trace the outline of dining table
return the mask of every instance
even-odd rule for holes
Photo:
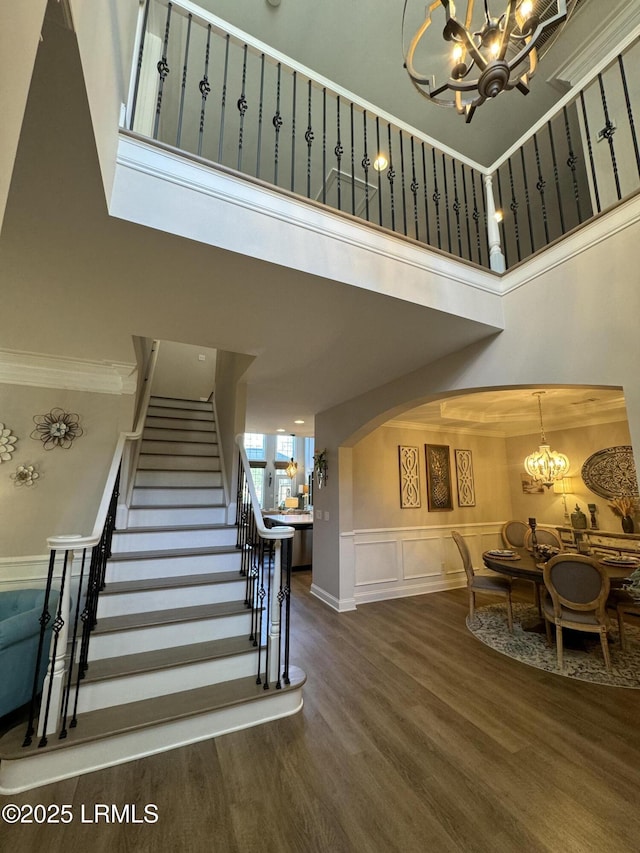
[[[533,551],[523,547],[508,549],[498,549],[485,551],[482,555],[484,564],[487,568],[500,574],[515,578],[528,580],[535,582],[536,602],[539,620],[528,621],[522,624],[522,630],[540,632],[545,630],[544,620],[542,616],[541,595],[544,591],[544,578],[543,574],[544,562],[540,556],[533,553]],[[639,560],[622,556],[616,561],[616,557],[595,557],[605,571],[609,578],[611,589],[621,588],[628,577],[640,564]]]

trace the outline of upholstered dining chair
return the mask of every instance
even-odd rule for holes
[[[553,530],[546,528],[536,527],[536,537],[538,545],[548,545],[563,550],[563,544],[558,534]],[[531,540],[532,532],[528,526],[525,536],[524,546],[527,548],[531,547]]]
[[[609,578],[602,566],[593,558],[581,555],[562,553],[550,559],[543,567],[544,582],[550,597],[545,599],[542,606],[546,626],[547,642],[552,645],[551,624],[555,624],[558,667],[563,670],[563,628],[586,632],[597,633],[600,638],[606,669],[610,670],[611,666],[608,642],[608,632],[610,625],[606,610],[606,604],[610,588]]]
[[[467,577],[467,586],[469,598],[469,611],[470,619],[474,620],[475,612],[475,592],[482,592],[488,594],[495,594],[506,597],[507,603],[507,615],[509,632],[513,634],[513,618],[511,594],[511,580],[506,577],[476,574],[466,542],[458,531],[452,531],[451,535],[455,542],[463,562],[464,570]]]
[[[501,533],[502,540],[505,548],[510,549],[524,547],[525,543],[525,537],[530,528],[525,522],[518,520],[510,520],[505,523],[502,528]]]
[[[622,589],[616,589],[611,591],[607,603],[607,607],[614,608],[616,612],[618,623],[620,646],[623,651],[627,649],[626,636],[624,622],[624,615],[627,614],[636,616],[640,616],[640,600],[634,598],[626,591]]]

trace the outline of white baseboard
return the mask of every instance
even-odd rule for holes
[[[313,583],[310,588],[310,593],[338,612],[346,612],[356,610],[356,602],[354,598],[344,599],[338,599]]]

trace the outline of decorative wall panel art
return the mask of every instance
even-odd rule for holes
[[[451,480],[449,446],[425,444],[426,469],[427,473],[427,495],[429,511],[451,511],[453,507],[451,484]]]
[[[399,454],[400,492],[400,498],[401,508],[419,508],[421,505],[420,488],[419,467],[419,448],[411,446],[398,446]]]
[[[472,454],[471,450],[461,449],[454,449],[458,497],[458,503],[459,507],[474,507],[476,502],[475,499],[475,491],[473,471]]]

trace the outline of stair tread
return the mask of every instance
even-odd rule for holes
[[[117,616],[101,617],[98,621],[95,631],[96,635],[121,630],[136,629],[180,622],[194,621],[231,615],[251,613],[243,601],[220,602],[177,608],[135,613]]]
[[[218,546],[206,546],[197,548],[167,549],[162,549],[143,551],[119,552],[114,552],[109,559],[110,562],[114,562],[132,560],[140,560],[173,558],[196,556],[216,555],[241,552],[233,545],[222,545]]]
[[[117,594],[174,588],[178,588],[235,581],[243,581],[245,577],[236,570],[222,572],[181,575],[166,577],[159,577],[127,581],[109,582],[101,593],[101,596],[113,594]]]
[[[150,533],[162,532],[181,531],[181,532],[190,531],[221,530],[229,530],[234,529],[234,525],[220,524],[195,525],[175,526],[160,526],[127,528],[126,530],[116,530],[115,534],[127,534]]]
[[[246,635],[238,636],[179,646],[91,661],[83,680],[85,684],[122,676],[135,675],[181,665],[206,661],[239,654],[256,652],[256,648]]]
[[[133,504],[128,508],[131,510],[158,510],[156,509],[165,510],[201,509],[218,509],[226,507],[224,503],[216,503],[214,504]]]
[[[265,690],[262,684],[256,684],[256,678],[251,676],[150,699],[142,700],[78,715],[78,727],[68,729],[67,737],[61,740],[51,735],[45,747],[38,748],[38,739],[35,735],[30,746],[22,747],[25,730],[24,724],[9,731],[0,741],[0,760],[27,758],[38,752],[58,750],[171,721],[195,716],[222,708],[253,701],[264,700],[287,691],[299,689],[307,679],[304,672],[297,667],[289,667],[290,686],[282,684],[282,690],[276,690],[274,684],[270,690]]]

